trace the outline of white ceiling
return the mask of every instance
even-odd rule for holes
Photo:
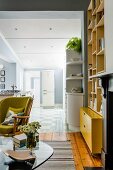
[[[65,51],[65,47],[69,39],[76,36],[81,38],[81,13],[79,12],[44,12],[40,13],[36,12],[25,12],[22,16],[22,12],[0,12],[0,18],[4,18],[0,20],[0,31],[13,49],[19,58],[24,68],[33,68],[44,67],[48,68],[55,67],[62,67],[64,64]]]

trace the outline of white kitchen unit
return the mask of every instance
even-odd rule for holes
[[[67,93],[67,113],[66,111],[67,115],[66,116],[67,120],[67,124],[69,129],[75,131],[75,132],[80,131],[80,108],[83,107],[83,94],[81,93],[77,93],[71,94],[73,93]]]

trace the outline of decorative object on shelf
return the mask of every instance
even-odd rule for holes
[[[30,153],[32,156],[32,149],[36,147],[36,142],[39,142],[36,140],[39,140],[39,133],[38,130],[39,130],[41,126],[39,122],[33,122],[29,123],[27,125],[19,126],[20,131],[21,131],[26,134],[27,138],[26,143],[26,147],[30,149]],[[38,137],[36,137],[37,135]]]
[[[80,53],[82,51],[81,38],[76,37],[72,37],[68,42],[66,46],[66,49],[73,50],[74,50]]]
[[[5,76],[5,70],[1,70],[0,73],[1,76]]]
[[[80,87],[76,88],[72,88],[71,91],[73,93],[82,93],[83,91],[84,90]]]

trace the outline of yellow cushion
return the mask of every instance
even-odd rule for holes
[[[13,127],[15,126],[9,125],[1,125],[0,123],[0,133],[3,134],[8,134],[13,132]]]
[[[24,108],[15,108],[9,107],[7,112],[7,114],[10,109],[12,111],[16,114],[24,111]]]

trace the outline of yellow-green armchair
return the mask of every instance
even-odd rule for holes
[[[21,125],[26,124],[27,124],[32,106],[33,100],[31,97],[10,97],[6,98],[1,101],[0,102],[0,134],[5,135],[12,136],[16,134],[17,134],[18,130],[18,127],[21,123]],[[12,111],[13,113],[13,117],[12,115],[13,121],[13,123],[11,124],[4,124],[6,118],[9,113],[9,109],[11,113]],[[22,115],[19,114],[23,113],[22,114]],[[19,113],[20,112],[22,113]]]

